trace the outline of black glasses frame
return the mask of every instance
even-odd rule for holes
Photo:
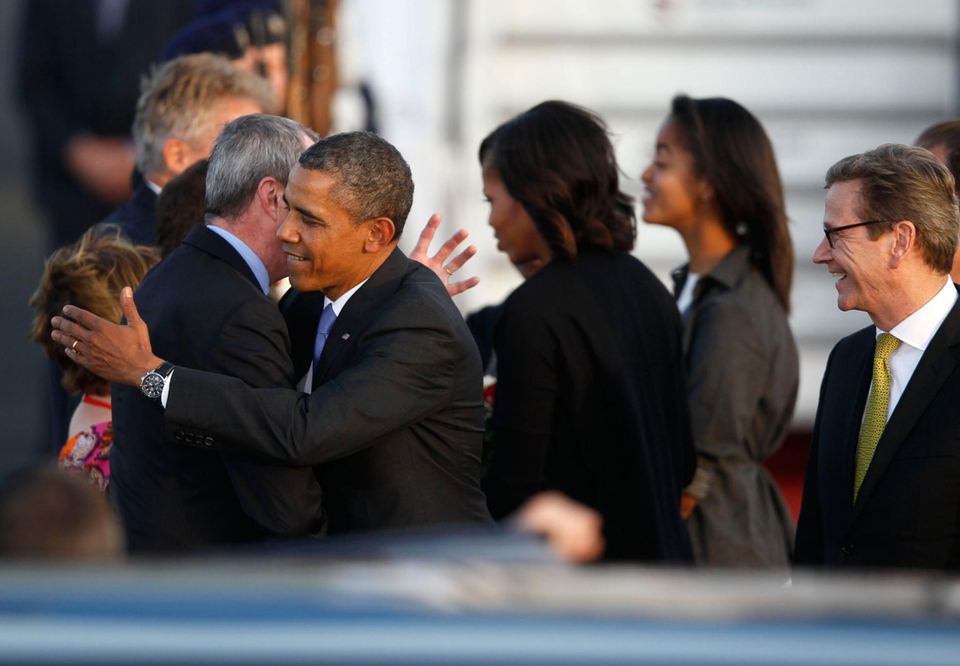
[[[894,220],[886,220],[880,219],[878,220],[872,220],[830,228],[824,227],[823,231],[829,246],[832,250],[834,247],[834,240],[833,235],[841,231],[848,230],[854,228],[881,223],[891,222]]]

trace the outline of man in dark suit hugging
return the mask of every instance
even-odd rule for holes
[[[823,380],[796,540],[795,559],[798,564],[870,568],[893,567],[952,569],[960,566],[960,309],[956,288],[949,276],[958,236],[958,211],[952,175],[925,150],[890,144],[840,161],[827,171],[824,234],[812,258],[835,275],[840,310],[864,310],[875,324],[841,340],[831,353]]]
[[[82,326],[60,317],[58,338],[78,361],[112,380],[136,387],[165,406],[165,429],[172,439],[210,449],[257,455],[292,464],[318,465],[331,533],[379,528],[490,521],[479,484],[482,426],[481,366],[475,343],[441,281],[428,269],[404,256],[396,246],[412,202],[413,188],[409,167],[395,148],[375,134],[356,132],[329,136],[307,149],[291,172],[284,197],[291,211],[278,231],[294,291],[284,303],[301,390],[252,388],[238,379],[168,364],[151,352],[149,334],[126,291],[121,298],[130,326],[111,326],[73,308],[64,312]]]
[[[144,320],[150,324],[153,347],[171,362],[229,375],[256,387],[291,387],[295,380],[286,325],[275,303],[267,296],[270,285],[286,275],[286,259],[276,239],[276,230],[287,214],[282,192],[298,155],[318,137],[292,120],[257,114],[240,117],[224,127],[213,148],[206,180],[206,224],[194,227],[181,245],[148,274],[135,294]],[[135,387],[113,387],[114,446],[111,453],[111,492],[126,529],[128,546],[133,552],[188,551],[220,544],[260,540],[269,536],[301,536],[318,532],[323,526],[321,491],[310,467],[290,467],[216,450],[176,445],[184,434],[164,438],[164,409]]]

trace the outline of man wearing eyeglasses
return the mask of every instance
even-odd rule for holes
[[[960,309],[956,287],[949,276],[960,227],[953,177],[928,151],[901,145],[888,144],[838,162],[827,171],[824,235],[812,258],[835,276],[839,309],[865,311],[875,324],[841,340],[830,355],[822,384],[796,541],[795,558],[797,564],[868,568],[894,567],[948,569],[960,566]]]

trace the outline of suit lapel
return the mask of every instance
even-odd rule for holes
[[[870,495],[901,445],[957,365],[957,356],[951,349],[960,343],[960,300],[958,300],[929,344],[883,432],[857,497],[851,519],[855,519],[861,512]]]
[[[291,350],[294,366],[294,375],[298,380],[304,376],[312,363],[314,343],[319,320],[324,304],[324,295],[319,292],[300,293],[291,288],[281,301],[279,306],[287,325],[291,341]]]
[[[319,360],[313,382],[314,389],[326,381],[334,368],[338,358],[342,357],[344,350],[355,345],[356,339],[369,323],[372,312],[376,312],[396,291],[399,278],[407,271],[409,261],[399,249],[395,248],[387,260],[375,271],[364,285],[350,297],[334,324]]]
[[[223,238],[203,225],[198,225],[189,232],[183,243],[203,251],[225,262],[249,280],[258,292],[262,293],[261,288],[253,272],[237,251]]]
[[[145,182],[139,184],[137,188],[134,192],[131,200],[134,206],[142,211],[145,215],[151,219],[155,219],[155,214],[157,195]]]
[[[852,409],[843,410],[847,419],[842,425],[842,478],[844,499],[843,512],[851,511],[856,455],[863,415],[872,378],[872,361],[876,342],[875,327],[871,326],[864,331],[864,342],[859,346],[859,350],[851,355],[851,385],[856,389]]]

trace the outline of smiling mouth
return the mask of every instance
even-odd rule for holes
[[[847,275],[846,273],[840,272],[835,272],[831,271],[829,275],[836,277],[838,282],[843,280],[846,279]]]
[[[304,262],[308,260],[305,257],[287,252],[286,251],[287,261],[290,262]]]

